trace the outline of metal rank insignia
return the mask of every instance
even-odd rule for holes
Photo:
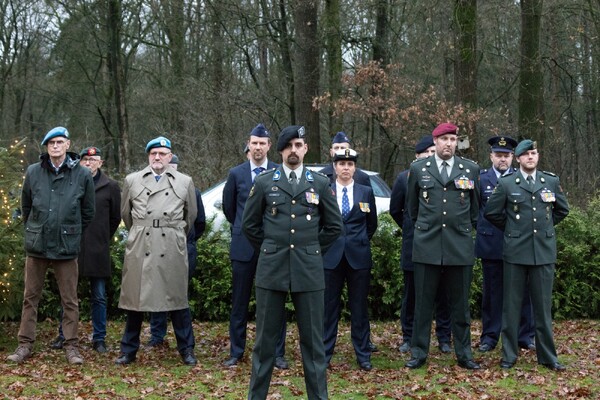
[[[423,191],[422,194],[424,200],[428,203],[429,201],[429,196],[427,191]]]
[[[363,202],[359,202],[359,207],[362,212],[366,213],[370,213],[370,207],[369,203]]]
[[[278,211],[277,207],[272,207],[270,211],[270,213],[272,216],[276,216],[278,212]]]
[[[305,192],[305,196],[308,203],[318,205],[319,203],[319,195],[318,193],[310,192]]]
[[[547,189],[543,189],[540,194],[542,202],[549,203],[557,201],[556,200],[555,195],[556,194]]]
[[[458,189],[466,190],[470,190],[474,189],[474,181],[469,179],[467,176],[464,175],[454,180],[455,186]]]

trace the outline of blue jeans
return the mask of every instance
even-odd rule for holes
[[[104,341],[106,336],[106,322],[107,318],[106,295],[106,278],[90,278],[91,304],[91,315],[93,330],[92,342]],[[59,327],[59,337],[64,338],[62,327],[62,308],[61,311],[61,315]]]

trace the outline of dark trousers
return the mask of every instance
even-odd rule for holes
[[[403,270],[404,284],[404,288],[401,311],[401,317],[400,317],[403,335],[403,342],[410,343],[413,334],[413,330],[415,306],[415,294],[414,271],[410,270]],[[439,343],[451,343],[451,326],[450,309],[446,287],[442,282],[438,288],[435,299],[435,303],[436,335]]]
[[[368,295],[370,284],[370,269],[352,269],[344,255],[335,269],[324,269],[326,287],[325,291],[324,332],[323,338],[325,347],[326,361],[329,363],[333,355],[336,342],[341,311],[341,300],[344,283],[347,283],[348,291],[348,305],[351,315],[351,338],[358,363],[370,361],[371,353],[368,345],[370,333],[368,311]]]
[[[503,275],[504,271],[502,260],[492,260],[482,259],[483,275],[482,308],[482,332],[480,340],[480,344],[488,344],[494,349],[499,341],[502,325],[503,294],[504,280]],[[533,312],[529,292],[528,285],[525,285],[519,326],[518,341],[519,347],[526,348],[533,343],[535,335],[535,327],[533,319]]]
[[[502,356],[504,361],[514,363],[517,359],[519,350],[518,343],[518,334],[520,315],[520,307],[522,303],[526,285],[529,284],[529,290],[534,314],[536,350],[538,363],[549,364],[557,362],[557,354],[553,338],[551,309],[552,305],[552,294],[555,264],[537,265],[525,265],[513,264],[504,262],[504,288],[502,334]]]
[[[232,308],[230,316],[229,330],[230,342],[230,357],[241,358],[244,354],[246,343],[246,334],[248,318],[248,311],[255,277],[257,261],[256,255],[251,261],[247,262],[232,260]],[[279,338],[277,342],[276,357],[284,357],[285,353],[286,323],[285,310],[284,308],[282,322],[279,333]]]
[[[177,349],[180,353],[189,348],[194,348],[195,342],[193,332],[191,314],[189,308],[171,311],[170,312],[172,323],[177,343]],[[125,354],[136,353],[140,346],[140,336],[142,324],[144,317],[144,312],[127,310],[127,316],[125,328],[121,342],[121,352]]]
[[[454,339],[454,348],[457,359],[464,362],[472,359],[470,328],[470,318],[469,299],[470,287],[472,279],[472,266],[445,266],[415,263],[415,291],[416,295],[414,329],[411,344],[412,358],[427,359],[430,343],[430,336],[435,298],[439,285],[443,282],[447,287],[451,313],[451,326]]]
[[[309,400],[318,399],[327,399],[327,384],[325,355],[323,341],[324,290],[308,292],[292,292],[291,295],[297,318],[306,388],[306,394]],[[248,399],[252,400],[261,399],[266,399],[274,366],[276,345],[279,338],[281,325],[283,321],[284,310],[288,292],[275,291],[256,287],[257,316],[256,323],[256,341],[252,356],[252,371]]]

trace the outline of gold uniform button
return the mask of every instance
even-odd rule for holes
[[[296,200],[292,200],[292,202],[291,202],[293,205],[296,204]]]
[[[291,218],[294,219],[296,218],[295,214],[291,214]]]
[[[534,234],[537,233],[537,230],[534,229],[533,233],[534,231]]]
[[[442,227],[445,228],[446,226],[446,224],[442,224]]]
[[[291,229],[290,233],[291,232],[293,235],[295,233],[295,229]]]
[[[447,215],[447,212],[445,211],[444,210],[443,215]]]
[[[537,222],[537,219],[535,218],[534,217],[533,222]]]
[[[293,245],[295,244],[291,244],[290,247],[292,249],[294,249],[295,246]]]
[[[443,199],[443,202],[446,203],[448,201],[445,199]]]

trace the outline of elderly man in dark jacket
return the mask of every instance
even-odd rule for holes
[[[105,342],[106,332],[106,282],[111,276],[110,242],[121,220],[120,209],[121,193],[117,182],[109,178],[100,169],[103,164],[100,148],[95,147],[88,147],[80,152],[80,164],[87,168],[91,171],[95,187],[96,213],[94,218],[84,233],[81,244],[81,249],[78,260],[80,276],[89,277],[91,294],[91,315],[93,330],[92,342],[94,350],[100,353],[108,352]],[[62,329],[62,317],[58,336],[50,346],[55,349],[62,348],[65,340]]]
[[[31,356],[36,335],[37,313],[38,305],[41,298],[48,267],[52,267],[60,292],[62,306],[64,310],[64,324],[66,359],[71,364],[82,364],[83,360],[78,349],[78,327],[79,313],[77,293],[78,273],[77,259],[83,230],[92,222],[95,211],[95,200],[93,179],[88,169],[80,167],[78,154],[67,151],[71,144],[68,131],[63,127],[57,127],[47,133],[41,144],[47,147],[47,152],[40,157],[41,161],[28,167],[26,173],[22,193],[22,214],[25,227],[25,252],[26,250],[24,296],[20,327],[18,335],[19,344],[15,352],[7,357],[9,361],[21,363]]]

